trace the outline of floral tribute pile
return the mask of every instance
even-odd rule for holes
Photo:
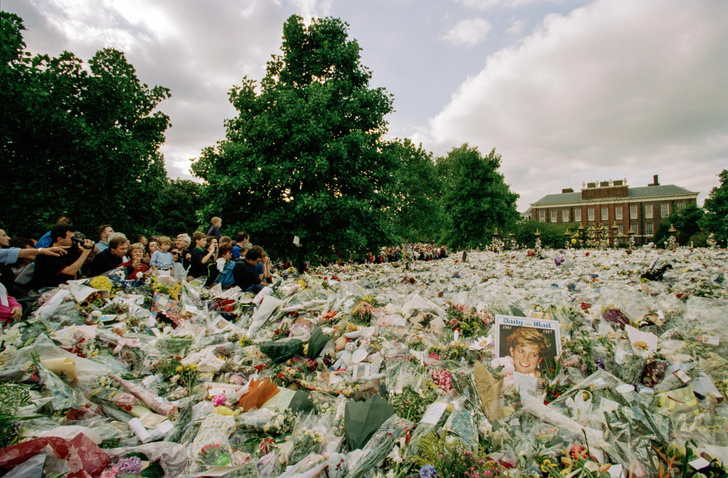
[[[44,292],[29,320],[2,329],[0,360],[0,471],[60,477],[207,476],[252,477],[715,477],[728,476],[728,281],[728,252],[718,249],[643,249],[631,251],[543,250],[540,256],[523,251],[469,253],[467,263],[454,258],[412,264],[350,265],[313,269],[301,276],[293,270],[279,271],[275,286],[254,296],[236,290],[208,289],[195,282],[180,285],[155,279],[123,281],[114,273]],[[558,321],[561,355],[541,360],[532,387],[521,387],[513,369],[497,359],[495,330],[496,316],[529,317]],[[646,271],[670,264],[658,281],[643,277]]]

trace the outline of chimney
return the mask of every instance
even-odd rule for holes
[[[563,188],[562,190],[562,194],[568,193],[572,193],[575,191],[571,188]]]
[[[654,175],[653,176],[653,182],[652,184],[648,184],[648,186],[659,186],[658,175],[656,174]]]

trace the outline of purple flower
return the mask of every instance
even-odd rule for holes
[[[597,368],[601,369],[605,369],[604,363],[600,357],[597,357],[596,360],[596,364]]]
[[[423,466],[420,470],[419,475],[420,473],[420,478],[437,478],[437,473],[433,465],[429,464]]]
[[[142,467],[142,463],[140,457],[128,457],[120,460],[117,465],[121,474],[137,475],[141,473]]]

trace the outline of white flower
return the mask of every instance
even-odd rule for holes
[[[400,453],[399,445],[395,445],[394,447],[388,456],[388,457],[392,462],[397,464],[401,464],[404,460]]]

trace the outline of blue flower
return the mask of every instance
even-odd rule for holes
[[[434,466],[430,464],[427,464],[421,468],[419,474],[420,474],[420,478],[437,478],[437,473]]]

